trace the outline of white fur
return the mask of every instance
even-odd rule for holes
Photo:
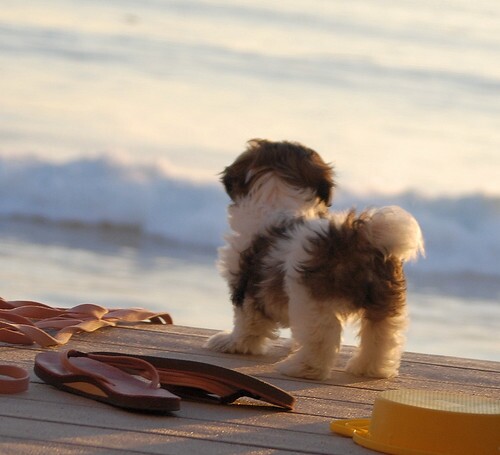
[[[370,221],[368,224],[369,233],[372,243],[381,249],[405,261],[416,259],[419,254],[424,254],[424,244],[422,234],[419,226],[416,220],[408,212],[397,206],[390,206],[377,209],[370,210]]]
[[[255,234],[263,231],[268,227],[286,218],[303,216],[309,218],[314,217],[319,209],[319,203],[314,197],[312,190],[299,190],[292,188],[279,179],[275,178],[268,174],[256,184],[254,190],[245,198],[230,206],[228,210],[228,218],[231,231],[225,236],[226,246],[219,248],[219,259],[218,264],[221,275],[228,281],[233,274],[238,273],[240,255],[250,244]]]
[[[389,378],[397,375],[399,369],[401,356],[405,341],[404,334],[404,330],[407,324],[407,312],[392,318],[387,318],[375,323],[362,318],[361,323],[361,328],[359,334],[360,344],[355,355],[351,358],[346,367],[346,371],[359,376],[361,375],[373,377]]]

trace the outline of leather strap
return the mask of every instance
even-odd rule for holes
[[[120,369],[123,371],[132,371],[137,374],[148,380],[147,387],[153,389],[158,389],[160,386],[160,380],[158,372],[154,366],[144,360],[130,356],[111,356],[96,354],[88,354],[73,350],[62,350],[59,355],[61,363],[67,370],[77,374],[83,374],[92,377],[97,377],[104,382],[109,382],[109,379],[96,373],[94,370],[90,370],[79,367],[72,363],[71,358],[78,357],[85,357],[89,359],[111,365],[110,361],[113,361],[112,366]]]
[[[23,368],[11,365],[0,365],[0,394],[11,394],[23,392],[27,390],[29,385],[29,375],[27,371]]]
[[[93,304],[83,304],[70,308],[54,308],[42,303],[33,301],[8,301],[0,297],[0,341],[12,344],[23,344],[28,345],[36,343],[43,347],[62,345],[68,342],[72,335],[79,332],[92,332],[102,327],[115,326],[120,323],[148,322],[158,324],[173,324],[172,318],[166,313],[155,313],[141,308],[109,309]],[[47,329],[51,329],[56,331],[54,335],[48,334]]]

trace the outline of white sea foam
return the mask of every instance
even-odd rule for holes
[[[193,247],[214,248],[221,244],[224,232],[227,228],[226,207],[229,200],[215,179],[211,182],[197,182],[181,177],[153,164],[135,164],[122,162],[106,157],[87,159],[79,159],[61,163],[26,159],[0,158],[0,217],[7,218],[41,219],[59,223],[74,223],[82,227],[106,226],[120,228],[131,228],[150,236],[159,236],[170,241]],[[459,197],[425,197],[415,193],[372,196],[360,196],[340,189],[332,209],[342,209],[353,206],[360,210],[369,207],[385,205],[399,205],[413,214],[420,223],[426,243],[426,258],[411,266],[421,270],[451,273],[473,273],[479,275],[500,275],[498,260],[500,253],[500,198],[478,194]]]

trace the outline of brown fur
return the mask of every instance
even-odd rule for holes
[[[313,150],[295,142],[273,142],[261,139],[253,139],[248,142],[248,149],[238,157],[234,163],[223,171],[221,180],[228,194],[233,201],[247,195],[255,182],[261,175],[270,171],[275,173],[290,185],[297,188],[312,188],[316,194],[328,207],[331,203],[334,185],[333,179],[334,175],[332,166],[324,162],[318,153]],[[251,178],[245,179],[250,170],[255,171]]]
[[[350,301],[354,311],[363,311],[366,318],[375,321],[400,314],[406,299],[406,282],[402,262],[396,258],[385,255],[370,244],[364,236],[364,212],[357,216],[352,210],[339,228],[331,221],[327,234],[309,238],[309,261],[300,265],[301,281],[307,287],[312,298],[333,304],[340,299]],[[232,303],[236,306],[241,306],[246,298],[253,302],[254,308],[265,315],[265,301],[272,301],[276,304],[287,304],[287,298],[283,288],[284,276],[282,263],[275,264],[271,269],[266,260],[278,239],[290,239],[296,226],[304,221],[299,218],[269,229],[267,233],[256,236],[248,249],[241,253],[239,274],[235,276],[232,288]]]
[[[284,272],[282,267],[274,267],[270,268],[266,264],[266,259],[275,245],[277,240],[285,238],[289,238],[290,233],[294,226],[303,222],[302,218],[298,218],[269,229],[267,233],[256,236],[249,247],[241,253],[238,275],[234,276],[234,280],[231,287],[231,300],[234,306],[242,306],[246,298],[251,299],[256,310],[261,311],[265,316],[265,301],[269,300],[278,304],[287,305],[288,298],[284,290]]]
[[[318,300],[328,300],[332,301],[336,299],[349,300],[353,306],[355,310],[364,310],[365,317],[375,321],[399,314],[405,304],[406,284],[402,261],[392,256],[386,256],[367,241],[364,235],[364,212],[358,218],[354,211],[350,212],[340,228],[336,227],[334,223],[330,223],[329,229],[326,235],[312,238],[308,250],[310,260],[301,265],[302,282],[309,290],[312,297]]]

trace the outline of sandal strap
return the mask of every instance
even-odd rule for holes
[[[9,309],[16,308],[22,306],[35,306],[39,307],[52,308],[48,305],[44,304],[40,302],[34,301],[24,300],[8,301],[1,297],[0,298],[0,309]]]
[[[15,313],[10,310],[0,310],[0,324],[4,321],[8,321],[12,323],[22,324],[29,325],[34,325],[31,321],[31,320],[25,317]]]
[[[0,365],[0,394],[10,394],[19,393],[27,390],[29,386],[29,375],[27,371],[23,368],[11,365]],[[5,376],[6,378],[1,377]]]
[[[121,322],[136,322],[147,321],[158,324],[173,324],[173,321],[171,317],[168,313],[156,313],[140,308],[131,308],[127,309],[112,309],[102,318],[110,321]]]
[[[0,297],[0,341],[12,344],[30,344],[37,343],[43,347],[66,344],[73,334],[83,331],[92,332],[102,327],[114,326],[122,322],[126,323],[147,322],[158,324],[173,324],[172,319],[168,313],[155,313],[141,308],[119,309],[109,309],[93,304],[82,304],[69,308],[54,308],[42,303],[34,301],[8,301]],[[52,336],[44,329],[54,329],[58,330],[56,334]]]
[[[113,363],[109,362],[110,356],[95,354],[88,354],[75,350],[64,350],[59,353],[61,362],[65,368],[73,373],[82,374],[96,377],[105,382],[112,383],[107,377],[97,374],[93,369],[87,369],[76,365],[70,358],[82,357],[107,364],[126,372],[132,371],[149,380],[147,387],[153,389],[158,389],[160,385],[158,372],[154,366],[144,360],[127,356],[119,356],[113,357]]]
[[[144,368],[143,363],[152,368],[158,378],[158,382],[164,389],[181,392],[184,388],[188,395],[193,395],[190,389],[195,389],[199,391],[204,395],[218,396],[220,402],[229,403],[244,395],[249,396],[248,392],[243,391],[239,388],[226,383],[220,378],[211,378],[202,374],[198,374],[194,371],[184,371],[173,369],[168,369],[155,366],[148,362],[132,355],[128,356],[114,354],[112,355],[88,353],[73,354],[99,360],[133,374],[141,374]]]
[[[0,315],[11,314],[18,315],[24,317],[37,320],[40,319],[44,319],[59,316],[65,312],[64,310],[57,308],[50,308],[31,305],[26,305],[24,306],[20,306],[14,307],[10,309],[4,309],[0,310]]]
[[[172,385],[176,387],[182,387],[200,389],[220,397],[221,401],[228,402],[226,398],[233,396],[239,389],[225,383],[218,379],[212,379],[208,377],[191,372],[185,372],[173,370],[159,369],[160,383],[167,388]]]

